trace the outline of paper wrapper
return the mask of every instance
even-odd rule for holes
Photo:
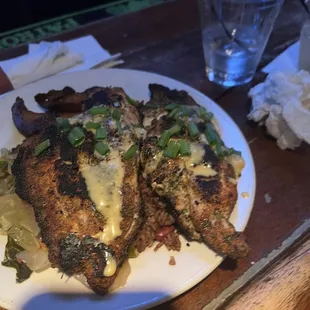
[[[304,70],[296,73],[275,72],[268,75],[265,82],[259,84],[250,90],[249,95],[252,99],[252,109],[247,118],[266,126],[268,133],[277,139],[278,146],[282,149],[294,149],[299,146],[303,140],[310,144],[310,74]]]

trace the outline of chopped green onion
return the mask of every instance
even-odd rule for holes
[[[180,114],[183,116],[189,116],[190,115],[190,111],[188,107],[184,106],[182,106],[180,110]]]
[[[172,110],[167,116],[169,118],[174,118],[177,113],[178,111],[179,113],[179,108],[176,108]]]
[[[158,146],[162,148],[164,148],[168,142],[171,136],[170,132],[167,130],[165,130],[162,134],[158,142]]]
[[[176,140],[169,140],[168,144],[164,151],[164,156],[171,158],[176,158],[180,150],[180,145],[178,141]]]
[[[175,124],[175,125],[171,127],[168,131],[169,131],[171,137],[172,136],[178,134],[181,130],[182,129],[181,126],[180,126],[177,124]]]
[[[121,111],[120,113],[119,109],[114,109],[112,113],[112,118],[117,121],[119,121],[121,118]]]
[[[137,102],[131,98],[127,95],[126,94],[126,98],[128,102],[132,105],[137,106]]]
[[[182,117],[182,113],[180,109],[173,115],[175,116],[171,117],[175,120],[179,120],[180,118],[181,115]]]
[[[123,133],[123,129],[119,120],[116,120],[116,124],[119,136],[120,135],[124,134]]]
[[[43,142],[36,146],[34,152],[35,156],[37,156],[41,154],[43,152],[48,148],[50,147],[50,140],[48,139],[44,141]]]
[[[225,156],[225,150],[224,152],[222,143],[216,143],[215,146],[215,150],[217,155],[223,157],[221,156]]]
[[[209,122],[210,121],[211,121],[213,117],[213,113],[209,112],[207,112],[207,110],[203,107],[199,107],[198,111],[197,112],[198,116],[204,120]]]
[[[110,150],[108,144],[101,142],[97,142],[95,145],[95,149],[99,154],[103,156],[107,154]]]
[[[212,112],[207,112],[207,113],[204,118],[205,121],[209,122],[213,119],[213,115],[214,116]]]
[[[56,117],[56,121],[57,129],[60,131],[67,131],[69,130],[71,126],[68,119],[60,117],[58,117],[57,119]]]
[[[132,245],[128,248],[128,258],[134,258],[138,257],[139,253],[135,247],[136,246]]]
[[[88,114],[95,115],[108,115],[109,113],[109,108],[107,107],[92,107],[88,112],[90,113]]]
[[[182,119],[178,119],[177,121],[176,119],[176,124],[180,126],[180,127],[184,127],[185,123]]]
[[[150,103],[146,103],[144,107],[151,109],[156,109],[160,108],[160,105],[158,104]]]
[[[104,127],[100,127],[96,129],[95,138],[97,141],[106,139],[107,137],[107,133],[105,128]]]
[[[184,139],[180,139],[179,141],[180,147],[180,155],[183,156],[190,156],[191,154],[190,145],[188,141]]]
[[[220,143],[221,145],[221,141],[220,138],[217,133],[214,129],[212,125],[208,123],[206,125],[205,135],[208,142],[211,146],[213,146]]]
[[[126,160],[128,160],[132,159],[135,154],[136,153],[138,149],[138,145],[135,144],[133,145],[123,154],[123,158]]]
[[[74,127],[71,131],[68,136],[68,139],[71,145],[75,147],[77,147],[81,145],[85,140],[85,135],[83,130],[79,127]]]
[[[230,156],[234,154],[241,156],[241,152],[236,150],[232,148],[227,148],[229,149],[225,149],[224,152],[224,156]]]
[[[199,134],[199,130],[197,126],[194,122],[190,121],[187,126],[187,127],[189,134],[192,139],[196,139],[198,138],[200,133]]]
[[[166,110],[171,111],[175,109],[180,107],[179,104],[173,103],[166,105],[165,108]]]
[[[0,160],[0,171],[6,169],[8,166],[8,162],[4,160]]]
[[[86,128],[87,129],[96,129],[100,127],[100,124],[95,122],[88,122],[88,124],[87,122],[85,126]]]

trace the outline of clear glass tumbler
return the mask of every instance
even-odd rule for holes
[[[201,18],[203,47],[206,66],[206,72],[209,80],[222,85],[228,87],[244,84],[250,81],[253,77],[281,7],[284,0],[198,0]]]

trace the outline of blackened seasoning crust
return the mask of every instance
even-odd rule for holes
[[[68,141],[68,133],[58,133],[55,125],[47,128],[40,133],[24,140],[12,167],[12,172],[16,178],[16,193],[24,200],[33,206],[35,216],[41,231],[42,240],[47,246],[52,267],[57,268],[69,274],[83,274],[91,288],[98,294],[105,294],[112,283],[120,267],[127,256],[128,247],[133,243],[144,219],[138,184],[139,155],[130,160],[123,161],[124,169],[124,176],[122,184],[122,216],[120,224],[121,235],[113,240],[107,245],[100,240],[100,233],[104,230],[106,223],[105,217],[97,211],[89,195],[84,179],[79,170],[79,163],[93,163],[99,160],[94,155],[94,146],[96,142],[92,133],[85,131],[85,142],[79,147],[72,147]],[[120,89],[113,89],[109,88],[105,91],[122,99],[121,110],[127,113],[124,118],[138,119],[138,113],[133,106],[128,107],[124,92]],[[117,270],[113,276],[105,277],[102,272],[106,266],[106,253],[112,254],[117,266]],[[38,156],[34,156],[34,149],[38,144],[46,139],[50,140],[51,146]],[[115,137],[115,141],[122,143],[123,136]]]

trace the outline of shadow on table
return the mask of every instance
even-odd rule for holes
[[[62,292],[41,294],[33,297],[23,305],[22,310],[75,310],[115,310],[132,308],[132,307],[140,309],[146,309],[151,306],[144,303],[148,299],[154,307],[158,301],[158,295],[165,295],[164,292],[154,291],[132,292],[122,292],[120,291],[116,293],[104,296],[96,295],[92,293],[83,293],[79,294],[73,293],[64,293]],[[172,307],[165,305],[165,310],[176,310]],[[124,306],[124,299],[126,300],[126,304]],[[170,299],[165,296],[165,300]]]

